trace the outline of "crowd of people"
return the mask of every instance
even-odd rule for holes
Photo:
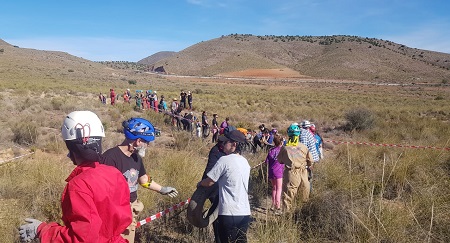
[[[146,155],[147,145],[156,138],[156,130],[151,122],[142,118],[132,118],[122,123],[125,138],[121,143],[103,153],[101,143],[105,135],[102,123],[96,114],[89,111],[75,111],[65,117],[61,132],[69,152],[68,157],[77,166],[68,177],[61,201],[63,225],[54,222],[48,223],[30,218],[24,220],[28,223],[19,227],[20,240],[28,241],[38,238],[43,242],[134,242],[137,217],[144,207],[143,203],[138,199],[137,191],[139,186],[175,198],[178,193],[175,188],[158,184],[148,174],[141,159]],[[249,225],[251,212],[248,196],[248,185],[251,167],[244,156],[246,152],[267,152],[265,162],[268,166],[268,175],[272,188],[272,202],[271,209],[276,215],[291,211],[296,194],[300,190],[304,202],[308,200],[312,189],[312,179],[314,164],[324,157],[322,146],[323,140],[317,130],[315,125],[306,120],[291,124],[287,129],[287,138],[280,134],[276,128],[268,128],[262,123],[257,130],[234,127],[229,116],[220,122],[218,114],[214,113],[210,126],[207,112],[203,111],[200,118],[196,117],[192,110],[192,93],[182,91],[179,98],[173,98],[169,109],[162,95],[158,101],[157,91],[137,91],[135,96],[137,108],[165,112],[172,116],[172,125],[190,132],[195,132],[196,136],[206,139],[211,131],[214,145],[209,152],[207,164],[201,180],[196,187],[217,187],[219,193],[208,200],[218,203],[219,218],[213,223],[215,242],[247,242],[246,233]],[[128,88],[122,96],[125,102],[130,103],[131,95]],[[116,103],[116,93],[110,88],[111,106]],[[100,94],[101,103],[105,103],[105,96]],[[184,109],[190,110],[182,115]]]
[[[63,224],[53,222],[47,223],[30,217],[24,220],[28,223],[18,227],[21,241],[30,241],[38,237],[43,242],[134,242],[137,217],[144,207],[143,203],[139,201],[137,191],[139,186],[174,198],[179,194],[175,188],[158,184],[148,173],[142,162],[149,143],[155,140],[156,131],[152,123],[144,118],[133,118],[123,121],[124,140],[116,146],[102,153],[102,140],[105,135],[102,123],[95,113],[88,111],[74,111],[65,116],[61,131],[69,153],[68,156],[76,167],[66,180],[67,184],[63,192],[61,203]],[[215,119],[213,131],[215,144],[210,150],[206,167],[201,180],[196,187],[218,187],[218,193],[210,198],[211,202],[218,201],[219,216],[213,225],[216,242],[246,242],[251,213],[248,195],[248,185],[251,167],[242,153],[243,146],[252,138],[247,130],[233,127],[228,117],[217,127],[217,114],[213,114]],[[304,120],[301,124],[294,123],[287,128],[287,140],[274,129],[267,129],[262,123],[252,139],[258,138],[261,144],[267,145],[267,156],[265,161],[268,165],[268,177],[271,181],[272,189],[272,210],[277,214],[289,211],[298,190],[301,189],[303,201],[307,201],[311,191],[312,167],[324,156],[321,147],[321,138],[314,125]],[[207,122],[207,118],[202,118],[203,122]]]
[[[324,158],[323,149],[323,140],[320,134],[317,132],[315,124],[310,123],[307,119],[299,123],[292,123],[287,130],[287,139],[280,135],[276,129],[269,130],[262,124],[259,126],[260,132],[254,136],[254,143],[258,146],[263,146],[262,149],[269,151],[264,162],[268,164],[268,178],[270,179],[272,187],[272,205],[270,209],[280,215],[283,209],[287,211],[291,209],[293,201],[300,187],[302,190],[302,200],[307,202],[312,186],[313,164],[319,162],[319,160]],[[283,195],[283,202],[281,199]]]
[[[251,212],[248,196],[248,186],[250,167],[247,160],[242,155],[242,145],[246,144],[253,139],[260,140],[260,144],[264,146],[263,150],[268,152],[265,162],[268,166],[268,174],[272,187],[272,204],[271,209],[277,216],[292,209],[292,204],[298,190],[301,189],[302,195],[302,201],[306,202],[309,198],[311,190],[312,171],[313,165],[323,158],[322,139],[315,139],[320,136],[315,129],[314,125],[305,120],[301,124],[293,123],[287,129],[287,140],[274,129],[267,129],[263,123],[259,127],[259,131],[252,139],[246,129],[239,129],[229,124],[229,119],[227,118],[221,123],[221,127],[215,127],[218,123],[213,121],[213,133],[218,133],[217,138],[212,138],[216,143],[211,149],[208,156],[208,161],[201,180],[197,186],[210,187],[218,187],[218,194],[212,195],[209,199],[212,204],[218,203],[219,213],[217,220],[212,223],[216,242],[247,242],[246,234],[249,226]],[[214,114],[213,116],[216,120],[218,116]]]

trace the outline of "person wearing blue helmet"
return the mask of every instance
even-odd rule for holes
[[[162,186],[153,181],[151,177],[147,175],[142,159],[145,155],[149,143],[155,140],[155,130],[153,125],[148,120],[141,118],[132,118],[122,123],[125,139],[121,144],[106,151],[103,155],[102,163],[116,167],[120,171],[121,171],[128,183],[130,192],[130,203],[133,215],[133,222],[122,235],[126,239],[130,242],[134,242],[136,222],[137,214],[142,211],[144,207],[143,203],[138,200],[137,193],[138,186],[140,185],[145,188],[158,192],[163,195],[167,195],[174,198],[178,193],[175,188]]]

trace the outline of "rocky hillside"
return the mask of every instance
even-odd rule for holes
[[[448,82],[450,78],[450,54],[436,52],[407,47],[390,41],[377,39],[352,36],[264,36],[240,35],[234,34],[199,43],[185,49],[168,58],[155,63],[155,67],[163,66],[166,72],[181,75],[197,75],[212,76],[249,69],[290,68],[296,70],[301,75],[317,78],[362,80],[384,82],[435,83]]]

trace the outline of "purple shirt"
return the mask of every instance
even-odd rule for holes
[[[228,127],[228,125],[227,121],[223,121],[220,126],[220,128],[224,128]]]
[[[265,162],[268,163],[269,168],[268,171],[268,178],[271,179],[276,179],[283,178],[284,165],[279,163],[280,162],[276,159],[280,151],[281,147],[275,147],[271,149],[270,150],[266,158]]]

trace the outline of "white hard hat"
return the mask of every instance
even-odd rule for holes
[[[61,130],[63,139],[66,140],[70,140],[81,139],[87,137],[105,137],[104,128],[100,120],[96,114],[90,111],[75,111],[70,113],[65,117]]]

